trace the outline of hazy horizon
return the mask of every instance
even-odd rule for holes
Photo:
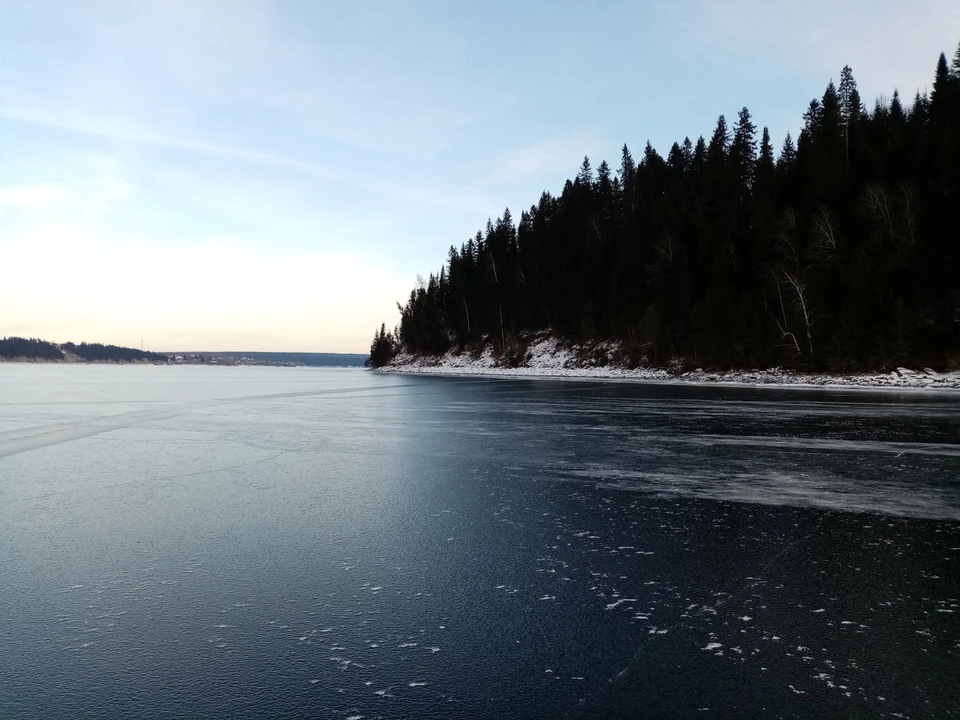
[[[664,155],[675,140],[709,134],[721,112],[731,120],[745,104],[779,149],[785,133],[798,133],[807,104],[850,63],[866,106],[897,88],[906,99],[932,84],[935,54],[956,49],[960,5],[944,0],[916,2],[784,3],[772,14],[762,4],[705,0],[681,4],[610,2],[601,6],[492,2],[481,7],[432,2],[317,3],[308,6],[282,0],[153,0],[126,7],[100,0],[80,5],[61,0],[14,4],[1,2],[4,13],[0,42],[6,50],[0,87],[0,264],[9,271],[0,287],[0,334],[113,344],[138,348],[243,347],[249,352],[364,353],[381,322],[391,328],[418,275],[438,271],[450,245],[459,245],[509,206],[516,219],[546,190],[557,194],[585,155],[616,165],[625,142],[639,158],[647,139]]]

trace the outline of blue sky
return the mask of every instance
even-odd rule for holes
[[[780,145],[786,131],[796,132],[805,106],[849,62],[867,103],[897,87],[907,97],[931,84],[938,52],[952,53],[960,36],[960,4],[953,0],[756,2],[729,0],[658,2],[513,2],[257,0],[0,0],[0,335],[32,335],[59,341],[101,341],[157,349],[229,349],[363,352],[380,321],[392,324],[417,275],[438,270],[451,244],[459,245],[509,205],[515,215],[574,175],[584,154],[617,166],[624,141],[638,158],[648,138],[663,155],[674,140],[710,133],[720,112],[732,119],[744,104]]]

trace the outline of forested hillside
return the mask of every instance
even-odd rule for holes
[[[806,369],[870,370],[890,364],[957,365],[960,353],[960,47],[951,62],[940,55],[930,93],[903,99],[897,91],[866,109],[849,66],[807,107],[798,137],[787,136],[776,150],[767,129],[759,130],[747,107],[731,122],[721,115],[711,135],[675,143],[663,158],[648,142],[638,162],[624,145],[617,170],[604,161],[594,169],[588,158],[557,197],[547,192],[516,221],[509,211],[450,253],[442,269],[411,292],[396,335],[380,332],[374,339],[372,358],[377,365],[398,346],[415,353],[438,353],[486,340],[511,353],[524,333],[548,329],[569,340],[618,339],[628,362],[661,365],[677,360],[718,368],[783,366]]]
[[[169,358],[163,354],[112,345],[105,345],[98,343],[81,343],[77,345],[71,342],[60,345],[63,349],[77,355],[80,359],[92,362],[101,361],[124,362],[146,361],[155,362],[167,362]]]
[[[12,359],[17,358],[52,360],[63,360],[63,352],[54,344],[34,338],[5,337],[0,340],[0,358]]]
[[[65,360],[64,350],[80,360],[91,362],[105,361],[110,362],[134,362],[139,361],[166,362],[170,359],[166,355],[136,349],[96,343],[82,343],[78,345],[69,342],[58,345],[42,340],[17,337],[0,338],[0,359]]]

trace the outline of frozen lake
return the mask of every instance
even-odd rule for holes
[[[947,393],[784,390],[378,375],[358,370],[0,364],[0,718],[430,718],[831,716],[960,717],[960,395]]]

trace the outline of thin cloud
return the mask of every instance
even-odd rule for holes
[[[575,172],[585,154],[597,153],[605,144],[593,135],[579,134],[574,136],[553,138],[503,153],[498,162],[507,172],[519,176],[541,176],[549,174],[564,173],[571,174]],[[596,157],[594,162],[598,164],[602,158]]]
[[[33,209],[53,205],[64,199],[67,194],[67,189],[63,184],[49,183],[33,184],[0,186],[0,209]]]
[[[702,0],[688,17],[688,28],[699,59],[714,59],[722,65],[733,60],[745,63],[765,62],[781,73],[810,77],[820,92],[830,77],[839,82],[840,69],[847,63],[853,67],[866,103],[898,86],[906,97],[931,85],[937,53],[953,51],[960,36],[960,5],[954,0],[926,0],[907,4],[899,0],[856,0],[839,4],[831,0],[808,0],[802,3],[780,3],[773,13],[767,3]]]
[[[0,118],[116,141],[121,141],[223,158],[263,166],[306,174],[317,180],[327,183],[345,183],[361,189],[383,193],[393,199],[410,201],[429,206],[461,210],[472,213],[489,211],[489,205],[472,193],[454,190],[445,190],[408,183],[395,182],[355,172],[345,168],[310,160],[305,160],[273,153],[190,139],[153,131],[133,124],[94,120],[81,120],[71,113],[55,115],[14,108],[2,108]]]

